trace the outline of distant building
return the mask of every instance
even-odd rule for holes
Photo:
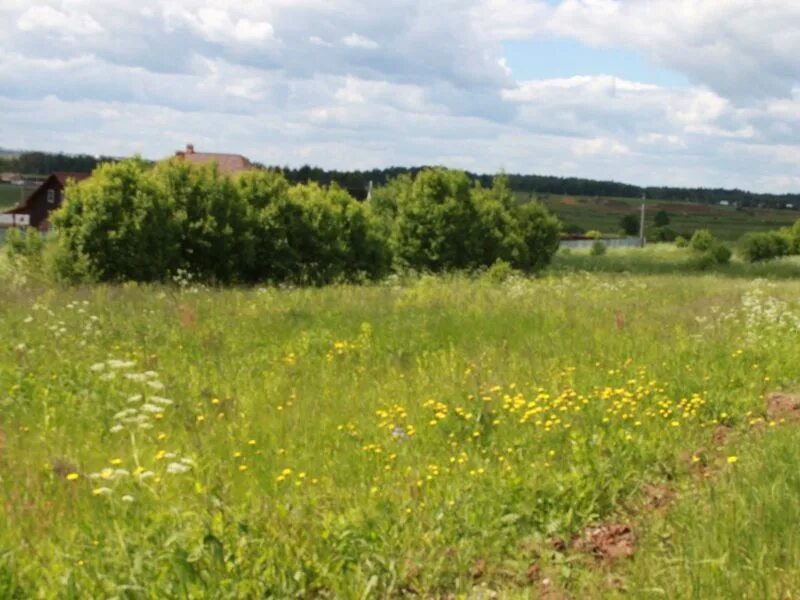
[[[64,191],[69,181],[79,182],[90,177],[90,173],[70,172],[54,172],[18,206],[0,215],[0,226],[14,226],[27,225],[45,231],[50,229],[49,215],[63,204]]]
[[[175,157],[196,165],[205,165],[214,162],[216,163],[220,173],[231,175],[250,170],[254,168],[250,160],[241,155],[235,154],[196,152],[192,144],[187,144],[186,149],[175,153]]]
[[[721,206],[729,206],[729,201],[725,200],[723,200],[719,202],[720,207]]]

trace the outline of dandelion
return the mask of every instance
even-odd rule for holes
[[[732,455],[727,457],[727,461],[729,464],[733,464],[737,462],[738,461],[738,457],[734,455]]]
[[[243,464],[242,464],[238,466],[239,471],[246,471],[248,468],[248,466]]]
[[[123,461],[119,458],[115,458],[110,460],[110,464],[116,466],[120,465]]]
[[[66,475],[66,479],[69,481],[74,481],[78,479],[79,479],[79,474],[74,472],[72,472]]]
[[[253,446],[257,445],[256,444],[256,440],[252,439],[248,441],[248,445]]]

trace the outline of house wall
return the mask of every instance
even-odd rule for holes
[[[63,200],[63,189],[59,182],[55,178],[51,178],[42,186],[35,193],[29,200],[28,208],[30,216],[30,225],[34,227],[39,228],[48,221],[49,214],[60,206]],[[48,202],[48,194],[51,190],[53,194],[53,202]]]

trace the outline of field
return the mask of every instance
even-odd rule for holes
[[[10,184],[0,183],[0,211],[17,206],[34,188],[27,186],[19,186]]]
[[[653,216],[660,210],[666,211],[670,218],[669,228],[687,236],[697,229],[704,228],[710,229],[715,236],[726,241],[735,241],[747,232],[775,229],[791,225],[800,218],[800,211],[789,210],[757,209],[738,210],[733,207],[699,204],[677,201],[646,201],[647,225],[652,225]],[[599,230],[607,234],[616,234],[620,230],[620,218],[626,214],[637,213],[640,209],[641,201],[628,198],[594,198],[574,196],[546,195],[542,197],[543,203],[567,225],[577,225],[586,230]],[[524,200],[528,195],[521,195]]]
[[[4,414],[0,426],[0,598],[334,597],[338,598],[429,597],[793,597],[800,593],[800,543],[793,530],[799,514],[800,472],[793,410],[767,412],[766,395],[800,386],[800,283],[726,274],[619,274],[571,272],[582,256],[567,256],[545,277],[496,283],[463,277],[393,279],[375,286],[334,286],[318,289],[209,289],[190,286],[102,286],[62,289],[10,274],[8,265],[0,262],[0,402]]]

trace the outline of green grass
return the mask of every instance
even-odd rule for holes
[[[800,346],[797,342],[800,283],[711,275],[566,273],[559,269],[539,280],[511,279],[500,286],[461,277],[394,280],[375,286],[336,286],[320,289],[183,289],[137,285],[61,288],[18,276],[3,258],[0,262],[0,507],[0,597],[365,597],[473,595],[494,589],[502,597],[527,597],[539,589],[527,576],[533,564],[559,589],[580,598],[608,595],[606,571],[578,552],[553,550],[552,537],[572,538],[590,524],[623,518],[643,502],[644,484],[669,484],[699,495],[677,505],[661,527],[687,536],[674,544],[644,537],[636,560],[613,567],[631,591],[659,587],[680,598],[682,590],[711,591],[715,581],[701,560],[718,560],[727,536],[740,522],[712,497],[715,487],[697,486],[685,456],[704,446],[717,423],[727,422],[746,440],[768,389],[790,386],[800,379]],[[764,579],[800,558],[793,544],[786,555],[760,545],[780,534],[775,515],[763,522],[754,511],[737,559],[722,564],[734,570],[723,590],[735,597],[764,588]],[[753,505],[775,485],[769,452],[742,443],[739,463],[719,479],[730,501]],[[774,464],[792,466],[789,437]],[[709,515],[732,523],[705,528]],[[799,591],[793,575],[783,588]],[[760,559],[762,572],[743,566]],[[787,476],[785,497],[795,489]]]
[[[678,248],[673,244],[649,244],[644,249],[636,248],[611,248],[602,256],[591,256],[589,249],[562,249],[555,255],[549,270],[553,273],[573,273],[578,272],[653,275],[662,274],[682,275],[688,277],[706,274],[693,265],[697,254],[688,248]],[[753,263],[745,262],[735,255],[729,264],[713,266],[708,271],[723,277],[743,278],[794,279],[800,278],[800,257],[794,256],[768,261]]]
[[[659,210],[665,210],[670,216],[670,228],[685,235],[691,235],[696,229],[709,228],[715,236],[726,241],[735,241],[747,232],[770,230],[791,225],[800,218],[800,211],[789,210],[755,209],[737,210],[733,207],[700,204],[678,201],[647,201],[647,222],[650,227],[654,216]],[[639,213],[641,200],[626,198],[595,198],[575,196],[545,195],[542,202],[566,224],[578,225],[586,230],[599,230],[607,234],[618,234],[620,227],[620,219],[624,214]],[[520,193],[520,199],[527,199],[528,195]]]
[[[16,206],[36,188],[26,186],[22,186],[0,183],[0,211],[2,211]]]

